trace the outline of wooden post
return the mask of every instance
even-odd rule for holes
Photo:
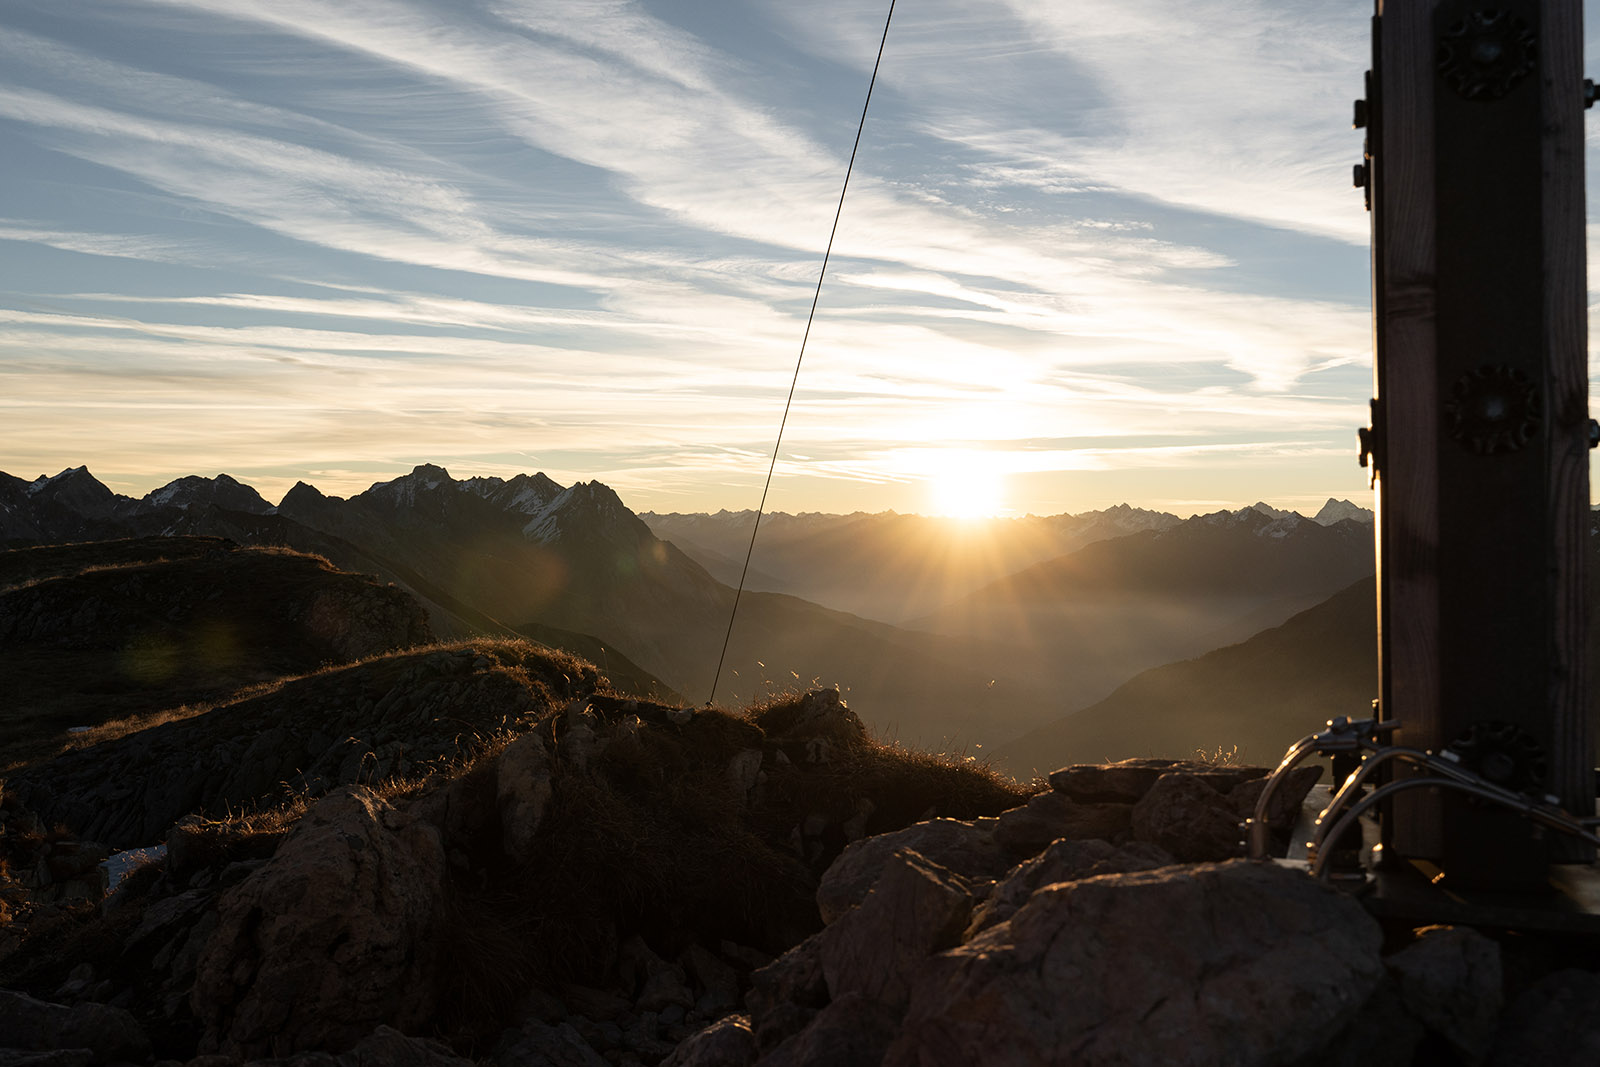
[[[1376,395],[1362,456],[1373,463],[1377,481],[1381,717],[1399,721],[1398,744],[1454,752],[1476,771],[1519,790],[1554,796],[1573,814],[1591,814],[1595,789],[1583,656],[1583,576],[1588,488],[1581,0],[1377,0],[1367,97],[1358,107],[1357,123],[1368,126],[1366,161],[1357,172],[1372,209]],[[1486,888],[1526,886],[1544,881],[1548,860],[1583,858],[1569,849],[1552,855],[1548,842],[1524,820],[1453,795],[1415,790],[1397,797],[1384,827],[1387,853],[1435,862],[1453,884]]]

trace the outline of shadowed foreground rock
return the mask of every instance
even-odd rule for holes
[[[895,824],[849,845],[846,823],[885,818],[907,780],[903,754],[865,748],[837,696],[797,700],[764,721],[596,695],[547,704],[533,728],[427,787],[340,786],[296,817],[255,829],[191,818],[171,830],[165,862],[144,873],[142,896],[109,898],[72,949],[51,958],[52,934],[0,951],[0,980],[30,992],[0,997],[0,1063],[87,1067],[124,1062],[191,1067],[654,1067],[926,1067],[1160,1064],[1253,1067],[1404,1067],[1435,1063],[1594,1064],[1596,974],[1560,968],[1585,956],[1562,940],[1444,928],[1388,929],[1389,945],[1359,902],[1290,868],[1238,859],[1182,864],[1154,836],[1186,852],[1234,850],[1222,820],[1241,817],[1260,793],[1259,769],[1159,763],[1070,769],[1042,799],[985,789],[940,809],[961,817]],[[0,857],[38,871],[41,858],[100,854],[66,840],[46,840],[36,818],[0,799]],[[58,903],[50,921],[20,886],[42,932],[92,902]],[[0,908],[11,907],[20,884],[0,871]],[[819,850],[830,840],[842,851],[817,881]],[[1300,775],[1288,791],[1296,803],[1313,776]],[[1295,805],[1280,799],[1272,821],[1289,820]]]
[[[343,787],[312,807],[270,863],[221,897],[218,926],[200,959],[193,997],[196,1014],[206,1027],[202,1047],[251,1058],[304,1049],[343,1051],[382,1023],[408,1031],[431,1019],[435,1005],[429,930],[443,891],[444,855],[436,829],[390,807],[363,786]]]
[[[1302,1056],[1338,1034],[1383,976],[1378,926],[1357,903],[1295,871],[1241,861],[1111,876],[1039,889],[1012,919],[929,961],[914,988],[902,1031],[884,1061],[885,1067],[927,1067],[976,1063],[1000,1065],[1097,1064],[1282,1064]]]

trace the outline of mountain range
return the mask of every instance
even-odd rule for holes
[[[741,703],[812,682],[841,685],[856,710],[881,733],[930,747],[994,746],[1091,704],[1145,668],[1204,652],[1278,623],[1372,571],[1371,533],[1355,505],[1331,500],[1315,521],[1265,505],[1187,519],[1125,506],[1092,513],[960,526],[912,515],[770,516],[763,522],[764,574],[781,589],[806,589],[812,597],[756,587],[743,593],[731,636],[726,632],[736,593],[716,576],[748,543],[750,514],[637,516],[599,481],[562,486],[542,474],[460,479],[427,463],[345,500],[299,482],[275,507],[231,476],[181,478],[138,499],[114,494],[82,467],[29,481],[0,474],[0,541],[11,544],[165,535],[214,536],[317,553],[346,569],[378,575],[417,596],[439,636],[523,635],[612,667],[638,689],[702,699],[722,663],[716,699]]]

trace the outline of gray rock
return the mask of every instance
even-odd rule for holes
[[[502,825],[502,847],[505,855],[520,863],[530,862],[534,855],[534,839],[553,793],[550,763],[544,744],[537,734],[530,732],[519,737],[500,754],[496,766],[496,797]]]
[[[100,1061],[142,1059],[150,1050],[149,1040],[131,1014],[121,1009],[91,1002],[67,1006],[41,1001],[20,992],[0,990],[0,1046],[22,1051],[42,1051],[87,1049]]]
[[[638,935],[630,938],[620,947],[618,966],[620,976],[634,994],[638,1011],[658,1013],[673,1005],[686,1009],[694,1006],[695,999],[687,986],[687,977],[682,967],[660,958]]]
[[[0,1067],[89,1067],[97,1061],[95,1055],[90,1049],[59,1049],[43,1051],[0,1047]]]
[[[1333,1039],[1294,1063],[1293,1067],[1412,1067],[1417,1049],[1425,1034],[1425,1027],[1405,1011],[1399,991],[1392,978],[1385,977],[1366,1004]]]
[[[1133,833],[1138,840],[1161,846],[1181,862],[1216,861],[1239,855],[1242,841],[1241,819],[1226,798],[1200,777],[1185,773],[1172,773],[1160,777],[1133,810]]]
[[[1013,869],[976,909],[967,932],[967,938],[1009,918],[1025,904],[1034,891],[1047,885],[1103,875],[1155,869],[1175,863],[1172,856],[1157,846],[1137,841],[1120,848],[1102,840],[1056,840],[1043,853]]]
[[[279,1058],[251,1060],[243,1067],[472,1067],[472,1061],[456,1056],[447,1046],[435,1041],[405,1035],[389,1027],[379,1026],[373,1033],[342,1054],[314,1051]]]
[[[611,1067],[605,1058],[600,1056],[572,1025],[565,1022],[552,1026],[536,1021],[527,1021],[519,1030],[507,1035],[496,1047],[487,1062],[498,1067]]]
[[[1037,794],[1023,806],[1001,813],[995,835],[997,842],[1015,856],[1031,856],[1043,850],[1052,842],[1061,838],[1110,840],[1127,835],[1131,825],[1132,806],[1125,803],[1083,803],[1057,791]]]
[[[957,944],[971,916],[972,897],[956,874],[907,849],[897,853],[865,900],[819,934],[822,971],[831,998],[836,1001],[849,993],[861,993],[878,1003],[900,1010],[907,1003],[914,978],[929,955]]]
[[[879,1067],[890,1044],[896,1036],[899,1012],[864,995],[852,992],[837,998],[819,1013],[804,1030],[788,1039],[759,1061],[762,1067]]]
[[[1600,1013],[1594,1009],[1600,1002],[1600,974],[1569,968],[1548,974],[1516,998],[1504,1013],[1487,1062],[1494,1067],[1522,1067],[1536,1064],[1540,1067],[1589,1067],[1600,1062]]]
[[[1266,777],[1270,770],[1263,767],[1225,767],[1191,761],[1140,758],[1099,765],[1075,765],[1052,772],[1048,777],[1052,789],[1083,803],[1114,802],[1136,804],[1163,774],[1181,772],[1199,777],[1218,792],[1227,793],[1243,782]]]
[[[750,975],[750,987],[745,999],[758,1047],[769,1050],[804,1027],[828,999],[828,991],[822,968],[820,935],[815,935]]]
[[[762,751],[758,748],[748,748],[736,753],[729,763],[726,773],[729,784],[733,791],[742,798],[755,788],[761,771],[762,761]]]
[[[660,1067],[750,1067],[756,1062],[759,1052],[749,1017],[744,1015],[730,1015],[721,1019],[683,1041]]]
[[[1421,938],[1390,956],[1385,962],[1408,1012],[1449,1044],[1467,1064],[1482,1063],[1489,1051],[1503,1006],[1501,952],[1497,942],[1469,928],[1437,926],[1420,931]]]
[[[596,1020],[606,1020],[613,1019],[629,1011],[632,1005],[628,1000],[611,992],[580,985],[567,985],[562,992],[562,998],[573,1014]]]
[[[737,971],[733,967],[699,944],[693,944],[678,957],[678,963],[702,992],[695,1000],[694,1008],[708,1015],[719,1015],[738,1006],[740,998],[740,985]]]
[[[1381,931],[1359,904],[1298,872],[1270,865],[1236,861],[1095,878],[1043,888],[1010,920],[928,961],[914,987],[901,1034],[886,1054],[883,1067],[941,1067],[976,1063],[1014,1065],[1187,1064],[1267,1065],[1293,1063],[1340,1033],[1385,975],[1379,955]]]
[[[896,852],[907,848],[965,877],[978,880],[999,878],[1012,864],[995,840],[994,833],[972,823],[949,819],[931,819],[888,833],[869,837],[848,845],[823,875],[817,891],[817,901],[824,923],[831,923],[850,908],[862,902]]]
[[[1300,817],[1305,797],[1322,776],[1321,766],[1299,766],[1283,777],[1270,802],[1266,817],[1269,826],[1275,834],[1288,834]],[[1226,793],[1226,799],[1240,822],[1252,817],[1259,797],[1267,782],[1266,778],[1257,778],[1239,784]]]
[[[250,1058],[313,1049],[341,1052],[383,1024],[412,1030],[433,1017],[435,1003],[432,924],[443,894],[444,856],[436,828],[392,808],[365,787],[347,785],[317,803],[303,817],[269,863],[221,896],[217,928],[200,956],[192,998],[195,1015],[206,1026],[201,1048]]]

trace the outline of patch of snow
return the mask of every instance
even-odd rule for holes
[[[75,735],[89,733],[93,727],[88,726],[74,726],[67,728],[66,733]]]
[[[106,873],[107,892],[114,892],[123,879],[139,866],[162,859],[166,856],[167,847],[164,843],[156,845],[131,849],[113,853],[99,865]]]

